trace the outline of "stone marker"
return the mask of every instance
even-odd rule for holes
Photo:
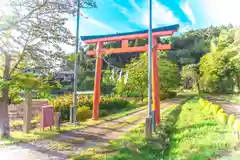
[[[55,126],[57,131],[60,131],[60,126],[61,124],[60,119],[61,113],[60,112],[56,112],[55,115],[55,119],[54,120]]]

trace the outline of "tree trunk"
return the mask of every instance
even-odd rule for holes
[[[144,94],[142,92],[141,94],[141,99],[142,103],[144,99]]]
[[[197,77],[199,77],[195,69],[194,72],[194,77],[197,88],[198,94],[200,93],[200,89],[199,78]]]
[[[236,78],[237,83],[238,93],[240,92],[240,75],[238,74],[237,73]]]
[[[9,99],[8,94],[9,90],[7,85],[6,87],[2,89],[2,95],[3,95],[1,99],[0,100],[0,137],[9,137],[10,133],[9,126],[8,107],[8,103]],[[10,73],[10,58],[9,54],[5,53],[5,59],[4,72],[3,78],[6,82],[7,81],[10,79],[9,71]]]
[[[199,80],[196,80],[197,89],[198,91],[198,95],[200,92],[200,87]]]
[[[31,128],[32,112],[32,98],[31,91],[25,91],[25,100],[24,113],[24,117],[23,130],[25,133],[29,133],[29,132]]]

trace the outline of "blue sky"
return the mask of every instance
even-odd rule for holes
[[[240,25],[240,20],[238,16],[240,13],[240,0],[153,0],[153,27],[158,27],[168,25],[176,24],[180,24],[180,28],[179,32],[184,32],[190,29],[207,27],[211,25],[218,26],[223,24],[227,24],[231,23],[234,25]],[[82,9],[81,12],[87,19],[82,16],[80,24],[80,35],[92,35],[113,33],[122,32],[134,31],[148,28],[148,0],[97,0],[98,9]],[[70,28],[72,32],[75,32],[75,18],[71,17],[66,25]]]

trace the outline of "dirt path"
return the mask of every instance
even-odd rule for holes
[[[108,121],[98,125],[91,126],[81,130],[66,132],[58,136],[53,139],[50,139],[33,142],[11,145],[0,148],[0,159],[17,160],[60,160],[67,159],[68,155],[80,153],[83,149],[94,146],[98,144],[105,143],[111,140],[117,139],[125,134],[129,131],[135,126],[144,121],[147,114],[147,110],[143,110],[133,114],[114,120]],[[167,100],[161,103],[161,112],[165,108],[171,105],[175,104],[179,104],[181,100],[180,98],[174,98],[176,99]],[[71,147],[58,146],[62,150],[54,148],[49,144],[54,144],[59,143],[67,142],[71,141]],[[72,144],[75,139],[79,140],[81,137],[82,141]]]
[[[218,96],[210,96],[212,97],[207,97],[208,100],[213,102],[213,103],[217,104],[228,114],[232,114],[236,115],[237,119],[240,119],[240,104],[232,103],[226,99],[222,97]]]

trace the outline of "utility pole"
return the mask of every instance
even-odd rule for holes
[[[148,40],[148,117],[146,118],[145,131],[145,136],[148,140],[149,139],[152,137],[152,45],[153,47],[152,42],[152,0],[149,0],[149,23]]]
[[[76,121],[76,115],[77,99],[77,91],[78,75],[78,60],[79,44],[79,31],[80,15],[80,0],[77,0],[77,16],[76,33],[76,44],[75,55],[74,72],[74,80],[73,91],[74,89],[73,94],[73,106],[71,107],[70,114],[70,121],[71,123],[75,123]]]

